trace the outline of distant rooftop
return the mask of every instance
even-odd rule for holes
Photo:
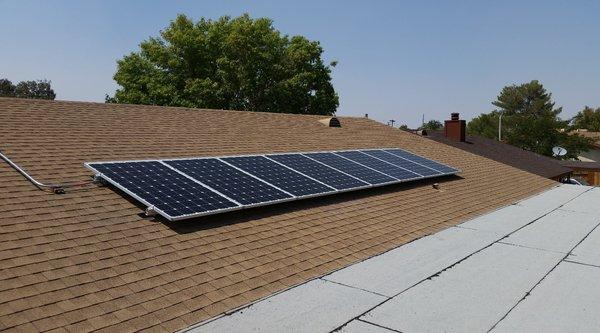
[[[495,140],[473,135],[466,135],[466,141],[462,142],[446,137],[444,131],[427,131],[427,137],[435,141],[467,151],[520,169],[547,178],[557,180],[570,174],[571,170],[567,167],[560,164],[558,160],[529,151]]]
[[[600,132],[596,132],[590,131],[583,129],[579,129],[575,131],[572,133],[576,133],[585,137],[595,139],[594,147],[595,146],[600,149]]]
[[[577,169],[596,170],[600,170],[600,162],[596,162],[576,161],[566,160],[564,161],[560,161],[560,164],[566,167],[573,169]]]

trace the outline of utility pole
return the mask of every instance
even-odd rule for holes
[[[502,126],[501,128],[502,120],[502,115],[503,115],[501,111],[499,114],[498,132],[498,141],[502,142],[501,141],[501,134]]]
[[[423,114],[422,117],[422,124],[421,128],[423,128],[425,124],[425,114]]]
[[[390,126],[394,127],[395,120],[391,119],[393,120],[389,120],[389,122]]]

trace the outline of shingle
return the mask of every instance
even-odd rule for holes
[[[342,128],[330,128],[318,123],[320,117],[264,113],[0,98],[0,140],[3,152],[42,182],[87,181],[92,174],[81,165],[86,161],[218,155],[399,146],[463,170],[460,177],[438,180],[442,188],[435,190],[426,182],[365,191],[181,222],[150,221],[139,216],[143,208],[109,187],[94,186],[60,195],[49,194],[38,190],[5,163],[0,163],[0,276],[0,325],[10,330],[35,328],[34,323],[54,323],[70,331],[132,331],[144,329],[175,331],[288,287],[364,259],[538,192],[553,185],[550,180],[362,118],[341,117]]]

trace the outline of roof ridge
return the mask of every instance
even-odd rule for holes
[[[103,106],[109,106],[113,105],[117,106],[141,108],[164,108],[189,111],[207,111],[230,112],[241,112],[261,114],[266,114],[290,116],[312,117],[316,118],[325,117],[350,118],[367,119],[372,120],[372,119],[359,116],[346,116],[330,115],[308,114],[293,113],[273,112],[262,111],[244,110],[224,109],[202,108],[178,106],[169,106],[161,105],[143,104],[121,103],[111,103],[88,101],[62,100],[60,99],[53,100],[25,98],[9,97],[0,97],[0,100],[12,100],[20,102],[28,102],[43,103],[56,104],[60,103],[69,104],[85,104]]]

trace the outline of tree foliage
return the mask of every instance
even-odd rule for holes
[[[439,130],[443,129],[443,123],[437,120],[429,120],[428,122],[422,125],[419,129],[422,130]]]
[[[507,86],[503,88],[496,101],[491,103],[499,109],[487,114],[482,114],[469,122],[468,129],[470,133],[492,138],[498,138],[498,122],[500,114],[502,114],[502,139],[512,145],[544,155],[552,156],[552,147],[561,146],[567,149],[568,153],[566,157],[576,157],[580,152],[590,149],[590,140],[578,135],[568,133],[569,121],[562,120],[559,115],[562,111],[561,107],[555,108],[555,104],[552,100],[551,95],[537,80],[525,84]]]
[[[331,83],[331,68],[336,64],[325,65],[321,57],[323,50],[318,41],[311,41],[301,36],[288,37],[275,30],[270,19],[264,18],[252,19],[246,14],[236,18],[225,16],[213,21],[202,18],[197,23],[181,14],[157,37],[152,37],[140,44],[140,51],[128,55],[118,61],[118,68],[114,78],[120,86],[113,97],[107,96],[107,102],[211,108],[329,115],[334,113],[338,105],[338,97]]]
[[[489,138],[498,138],[499,111],[493,111],[487,114],[482,114],[468,122],[467,127],[467,132],[471,134],[475,134],[481,136]]]
[[[15,85],[9,79],[0,79],[0,97],[12,97],[23,98],[42,99],[55,100],[56,95],[51,86],[51,81],[44,80],[32,81],[22,81]]]
[[[577,129],[585,129],[596,132],[600,132],[600,108],[593,109],[592,107],[585,106],[583,110],[577,113],[577,114],[572,120],[573,127]]]
[[[10,80],[6,79],[0,79],[0,97],[14,97],[15,95],[15,91],[16,87],[14,85]]]

